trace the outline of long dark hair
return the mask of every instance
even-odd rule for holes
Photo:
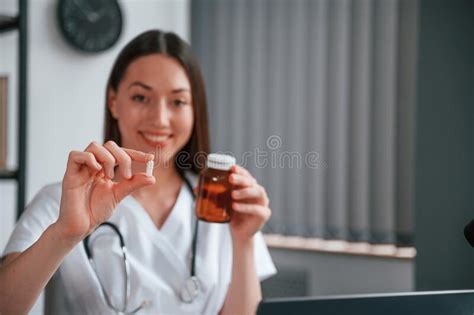
[[[200,155],[207,155],[210,149],[207,113],[207,102],[204,82],[200,68],[191,50],[190,46],[177,35],[171,32],[165,32],[158,30],[149,30],[137,36],[124,47],[118,56],[114,64],[108,80],[106,91],[105,116],[104,143],[111,140],[121,146],[121,137],[118,126],[117,120],[113,117],[108,105],[108,91],[111,89],[116,92],[121,81],[128,67],[132,62],[140,57],[156,53],[164,54],[177,60],[185,70],[190,81],[194,118],[194,122],[192,134],[189,140],[176,156],[175,161],[178,171],[182,172],[185,169],[190,169],[197,174],[203,166],[199,161]]]

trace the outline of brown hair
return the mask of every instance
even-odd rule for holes
[[[192,134],[189,140],[181,150],[176,154],[175,161],[178,171],[189,169],[196,173],[203,167],[202,163],[198,160],[202,154],[207,155],[210,150],[207,113],[207,102],[204,82],[199,65],[191,51],[190,46],[174,33],[170,32],[163,32],[159,30],[150,30],[137,36],[124,47],[118,56],[112,68],[108,81],[106,90],[104,142],[111,140],[121,146],[121,137],[118,126],[117,120],[113,117],[109,108],[107,95],[109,90],[117,91],[119,85],[124,76],[129,65],[134,61],[140,57],[156,53],[163,54],[176,59],[182,66],[185,70],[190,81],[194,118],[194,122]]]

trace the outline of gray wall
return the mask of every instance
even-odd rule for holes
[[[329,253],[298,250],[276,249],[272,248],[271,254],[279,273],[274,277],[264,281],[262,288],[265,297],[331,295],[348,294],[414,291],[414,263],[412,259],[402,259]]]
[[[419,42],[418,94],[416,151],[415,196],[416,221],[415,242],[418,253],[416,260],[416,290],[467,289],[474,289],[474,250],[469,247],[463,236],[463,227],[474,215],[473,188],[474,136],[474,0],[422,0],[420,9]]]

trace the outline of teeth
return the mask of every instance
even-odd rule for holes
[[[147,134],[143,134],[146,139],[155,142],[161,142],[166,140],[170,137],[167,135],[161,135],[159,136]]]

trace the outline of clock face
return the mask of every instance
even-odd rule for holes
[[[72,46],[86,52],[98,52],[103,51],[113,46],[117,41],[121,33],[122,27],[122,13],[119,5],[116,0],[59,0],[58,13],[59,25],[63,35]]]

